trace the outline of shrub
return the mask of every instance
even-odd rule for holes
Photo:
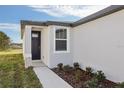
[[[75,69],[79,69],[79,63],[74,63],[73,65]]]
[[[63,68],[63,63],[59,63],[57,66],[59,70],[62,70]]]
[[[85,82],[84,86],[88,88],[97,88],[99,86],[98,81],[96,78],[92,78],[91,80]]]
[[[95,76],[98,80],[100,82],[106,79],[106,77],[102,71],[97,71],[97,74],[96,72]]]
[[[63,68],[64,71],[67,72],[71,71],[71,70],[74,68],[68,65],[65,65]]]
[[[94,74],[93,73],[93,69],[90,67],[86,67],[86,73],[90,75]]]
[[[80,70],[76,70],[75,73],[75,78],[78,82],[80,80],[82,73],[82,71]]]
[[[124,82],[120,83],[118,83],[117,88],[124,88]]]

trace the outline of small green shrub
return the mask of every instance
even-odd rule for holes
[[[79,69],[80,68],[79,65],[80,67],[79,63],[74,63],[73,65],[75,69]]]
[[[73,70],[73,67],[69,66],[70,65],[65,65],[63,68],[63,69],[65,72],[69,72]]]
[[[86,73],[90,75],[94,74],[93,73],[93,69],[90,67],[86,67]]]
[[[106,79],[106,77],[102,71],[97,71],[97,73],[95,73],[95,76],[98,80],[100,82]]]
[[[57,66],[59,70],[62,70],[63,68],[63,63],[59,63]]]
[[[88,88],[97,88],[99,86],[98,81],[96,78],[92,78],[91,80],[85,82],[84,86]]]
[[[118,83],[117,88],[124,88],[124,82],[120,83]]]
[[[80,70],[76,70],[75,73],[75,78],[78,82],[80,80],[82,73],[82,71]]]

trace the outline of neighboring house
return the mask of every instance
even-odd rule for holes
[[[119,5],[115,5],[106,8],[98,12],[73,23],[60,22],[50,21],[44,22],[28,21],[22,20],[21,23],[21,31],[23,42],[23,53],[26,67],[32,66],[32,63],[39,62],[43,62],[47,67],[51,68],[55,67],[58,63],[62,63],[66,65],[68,64],[72,66],[74,62],[78,62],[81,66],[84,69],[87,65],[95,69],[93,70],[102,70],[106,75],[108,79],[115,81],[124,81],[124,6]]]

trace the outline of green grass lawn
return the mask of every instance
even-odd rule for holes
[[[22,53],[18,52],[16,54],[15,49],[13,52],[11,49],[11,52],[6,51],[8,52],[6,53],[7,52],[3,52],[1,53],[0,51],[0,87],[3,88],[37,88],[42,87],[42,86],[39,81],[34,72],[32,69],[32,68],[25,69],[24,65],[23,56],[22,58]]]
[[[9,50],[0,51],[0,55],[6,55],[11,54],[9,55],[16,54],[22,54],[22,49],[7,49]]]

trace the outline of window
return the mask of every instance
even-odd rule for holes
[[[55,51],[67,51],[67,29],[56,29],[55,34]]]
[[[32,33],[32,37],[37,38],[38,36],[38,34],[36,33]]]

